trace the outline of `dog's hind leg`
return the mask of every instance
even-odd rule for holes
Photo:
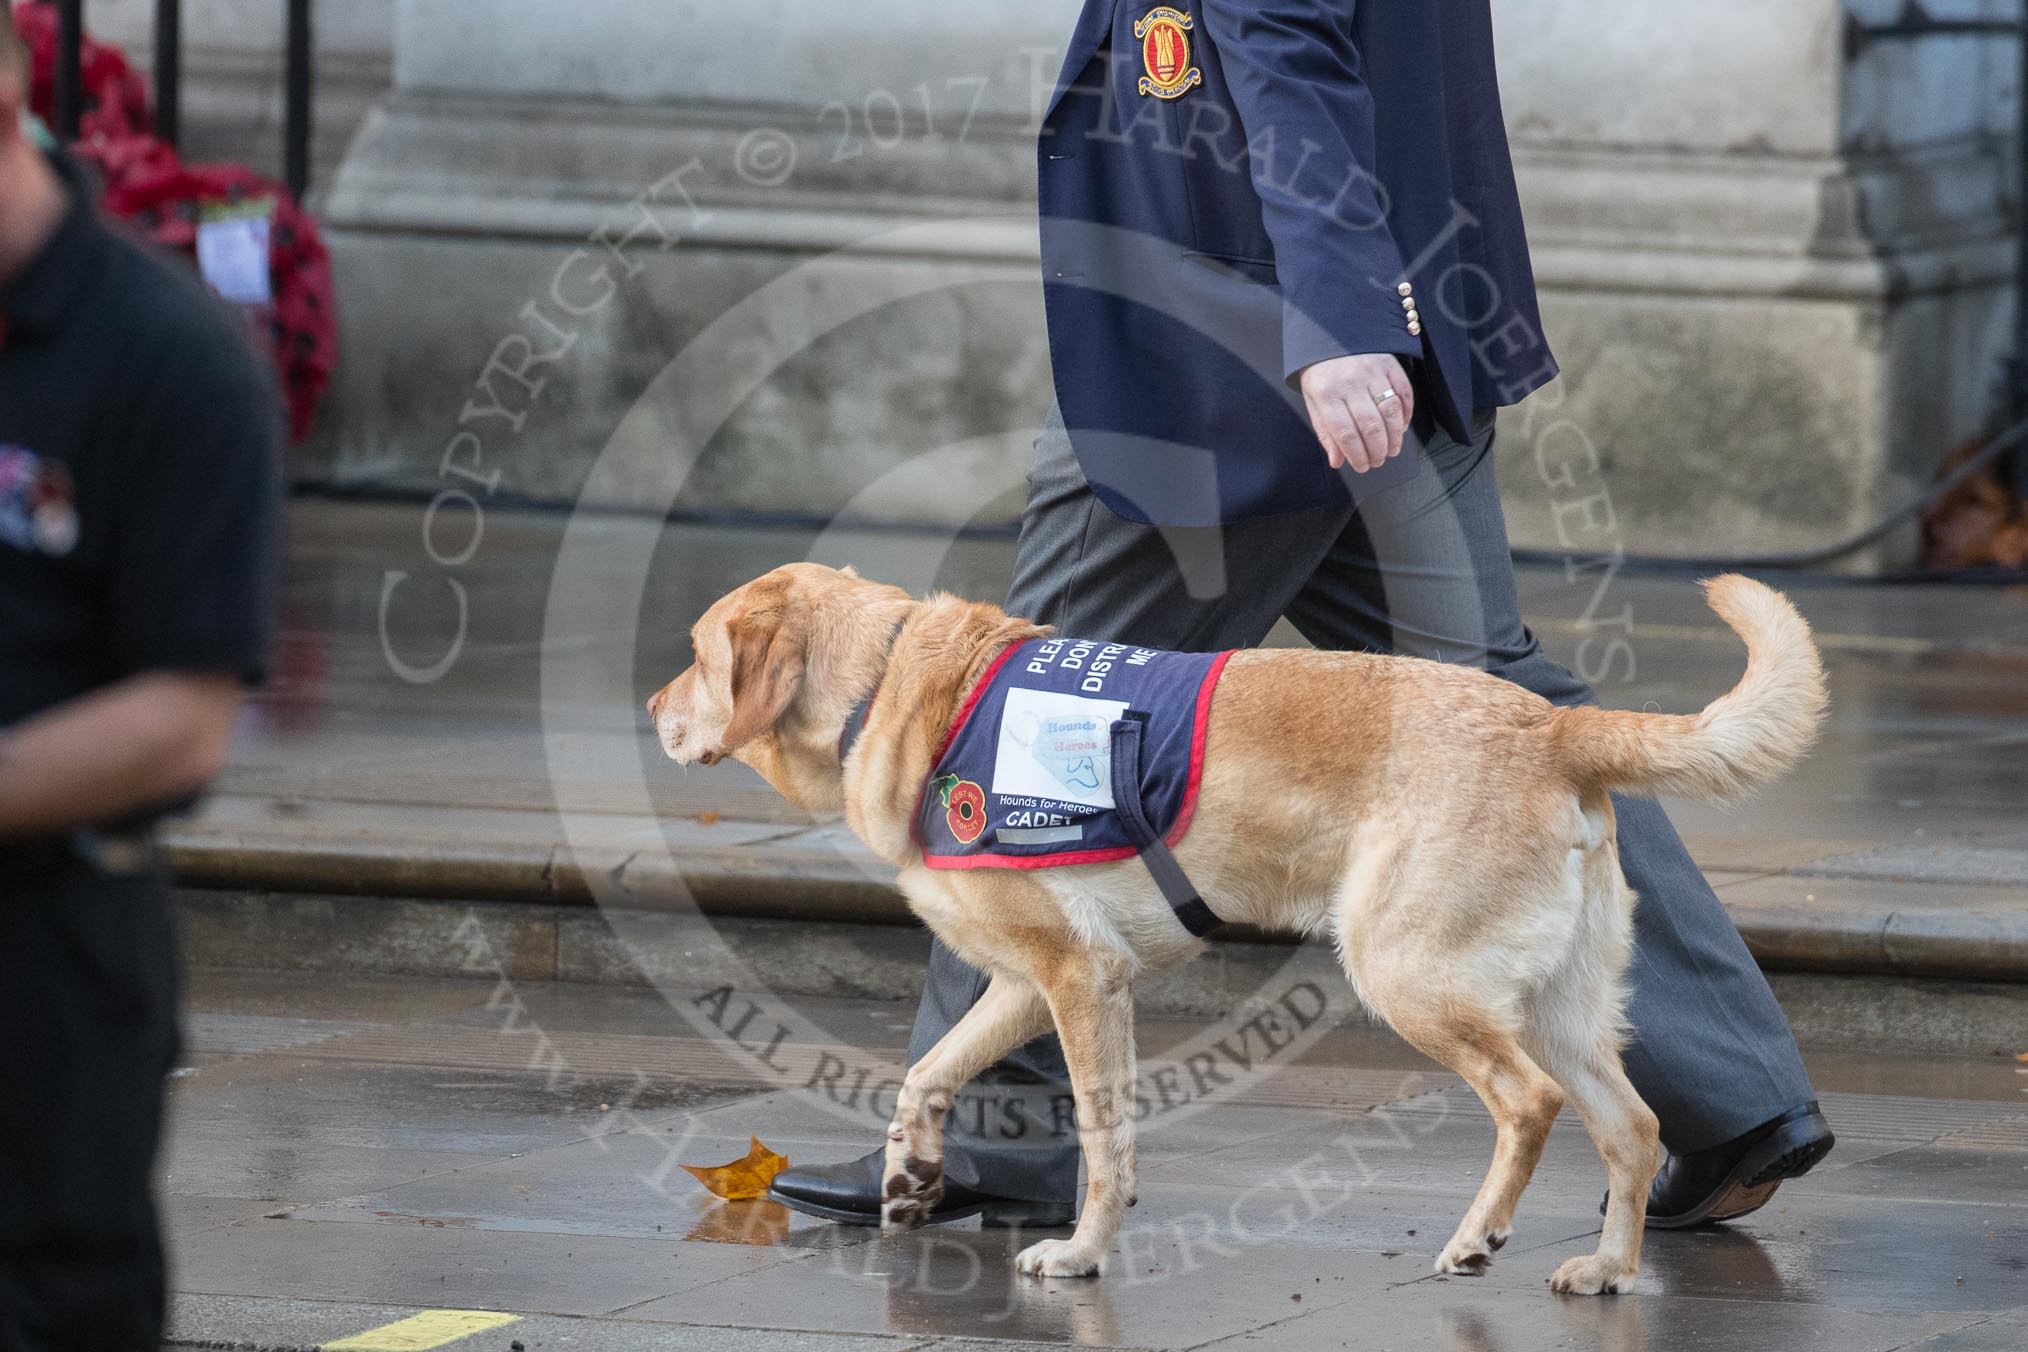
[[[1607,1167],[1611,1197],[1598,1251],[1563,1263],[1551,1280],[1553,1290],[1586,1295],[1629,1290],[1637,1274],[1650,1184],[1663,1156],[1656,1117],[1626,1078],[1620,1053],[1625,970],[1629,960],[1634,899],[1619,868],[1610,805],[1602,797],[1585,807],[1598,847],[1586,854],[1577,944],[1562,969],[1532,1001],[1527,1044],[1542,1066],[1558,1081],[1584,1122]]]
[[[1492,1010],[1457,993],[1412,981],[1361,988],[1366,999],[1408,1042],[1462,1076],[1488,1108],[1497,1130],[1494,1158],[1476,1198],[1436,1261],[1436,1271],[1452,1275],[1479,1275],[1510,1236],[1514,1210],[1533,1173],[1564,1097],[1555,1082],[1531,1059],[1505,1021]]]
[[[1641,1099],[1624,1073],[1616,1038],[1601,1035],[1588,1046],[1561,1046],[1550,1038],[1538,1050],[1582,1118],[1607,1167],[1610,1192],[1607,1215],[1597,1252],[1565,1261],[1550,1280],[1553,1291],[1571,1294],[1619,1293],[1630,1289],[1638,1271],[1649,1188],[1663,1155],[1656,1116]]]
[[[1554,1081],[1533,1062],[1510,1035],[1500,1030],[1469,1052],[1456,1067],[1487,1105],[1496,1123],[1495,1158],[1471,1207],[1438,1260],[1438,1269],[1448,1272],[1482,1272],[1490,1252],[1503,1247],[1511,1236],[1515,1211],[1537,1165],[1565,1096]]]
[[[1076,1118],[1086,1166],[1086,1192],[1075,1231],[1069,1239],[1046,1239],[1017,1254],[1016,1267],[1025,1274],[1058,1277],[1097,1276],[1103,1269],[1106,1257],[1135,1195],[1137,1168],[1133,1119],[1134,1043],[1129,961],[1123,955],[1105,950],[1078,950],[1052,963],[1047,972],[1039,974],[1064,1050],[1076,1103]]]
[[[1048,1029],[1050,1014],[1041,992],[1028,979],[1005,971],[995,973],[983,995],[907,1073],[897,1096],[895,1112],[888,1129],[883,1184],[882,1227],[888,1229],[912,1228],[925,1222],[942,1195],[943,1121],[963,1085],[1012,1049]]]

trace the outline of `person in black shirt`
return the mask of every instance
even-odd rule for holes
[[[260,678],[273,629],[278,569],[281,409],[271,376],[251,349],[247,327],[174,262],[157,258],[97,218],[83,172],[28,141],[26,56],[5,4],[0,4],[0,1349],[157,1352],[162,1332],[165,1276],[151,1185],[167,1074],[177,1050],[175,960],[168,891],[149,841],[151,819],[192,799],[219,769],[245,685]]]

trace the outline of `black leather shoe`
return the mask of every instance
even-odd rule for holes
[[[884,1151],[877,1150],[859,1159],[841,1164],[790,1168],[776,1175],[769,1187],[767,1198],[806,1214],[845,1224],[872,1226],[880,1224]],[[990,1196],[945,1179],[942,1199],[928,1216],[928,1223],[943,1223],[979,1215],[987,1228],[1059,1228],[1074,1224],[1075,1207],[1073,1201],[1039,1202]]]
[[[1717,1147],[1665,1159],[1651,1186],[1646,1225],[1658,1229],[1680,1229],[1737,1219],[1765,1206],[1783,1181],[1804,1175],[1828,1154],[1836,1139],[1814,1100]]]

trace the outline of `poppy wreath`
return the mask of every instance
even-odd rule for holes
[[[72,153],[95,168],[105,183],[104,209],[135,224],[151,241],[196,263],[197,231],[205,208],[265,199],[272,201],[269,254],[271,303],[254,314],[277,365],[294,441],[307,437],[319,401],[328,388],[337,364],[337,325],[328,253],[315,222],[281,185],[238,165],[186,165],[174,148],[154,137],[145,87],[116,48],[86,42],[85,79],[89,108]],[[56,15],[48,0],[26,0],[16,8],[17,22],[34,55],[34,107],[47,119],[53,95]]]
[[[318,401],[329,386],[336,364],[336,325],[328,254],[313,220],[294,201],[283,186],[236,165],[191,165],[144,154],[133,156],[119,176],[107,172],[106,209],[136,224],[153,242],[195,260],[202,209],[264,199],[273,201],[269,254],[272,302],[261,314],[289,407],[292,436],[298,442],[308,435]]]

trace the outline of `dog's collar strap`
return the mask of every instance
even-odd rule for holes
[[[869,690],[851,709],[841,731],[839,743],[839,758],[842,763],[850,754],[863,732],[872,706],[879,694],[884,681],[887,664],[891,660],[893,649],[907,618],[906,615],[894,624],[886,642],[881,675]]]

